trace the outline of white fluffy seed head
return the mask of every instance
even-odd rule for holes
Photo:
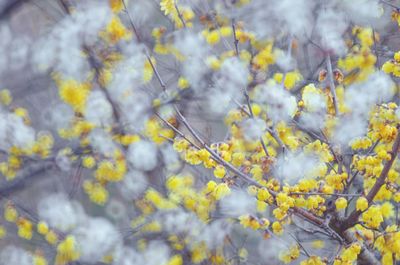
[[[118,230],[114,226],[111,222],[106,219],[102,218],[92,218],[88,219],[78,227],[71,233],[75,236],[80,253],[80,260],[84,262],[96,262],[102,259],[106,255],[112,254],[116,249],[116,248],[122,244],[122,239]]]
[[[39,201],[38,206],[38,214],[41,219],[47,222],[50,226],[58,229],[61,231],[66,232],[78,226],[86,217],[85,213],[82,207],[78,202],[74,201],[70,201],[66,195],[61,193],[55,193],[46,196]]]
[[[135,169],[139,170],[148,171],[153,170],[157,165],[157,161],[158,151],[157,147],[153,142],[143,140],[138,142],[134,143],[129,146],[128,155],[128,160],[132,165]]]

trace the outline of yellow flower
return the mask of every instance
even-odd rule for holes
[[[14,206],[10,203],[7,203],[5,207],[4,213],[4,217],[6,221],[10,222],[14,222],[16,221],[18,217],[18,213]]]
[[[246,260],[248,256],[248,252],[246,248],[240,248],[238,252],[238,256],[243,260]]]
[[[214,56],[209,56],[211,57],[207,57],[206,62],[209,67],[213,70],[216,71],[220,69],[221,65],[221,60]]]
[[[105,40],[112,44],[115,44],[122,40],[129,40],[132,36],[131,32],[127,29],[121,21],[118,16],[113,16],[111,20],[106,27],[105,31],[100,32],[100,36]]]
[[[178,80],[178,87],[182,89],[185,89],[189,87],[190,85],[187,79],[183,77],[180,77]]]
[[[374,228],[378,228],[381,223],[383,222],[383,218],[381,210],[379,206],[373,205],[370,208],[362,214],[362,221],[369,227]]]
[[[58,82],[56,79],[57,85],[58,83],[60,97],[64,102],[68,104],[77,112],[83,112],[87,99],[89,92],[90,86],[86,83],[80,83],[75,80],[71,79],[63,81],[59,80]]]
[[[353,150],[360,149],[364,149],[364,150],[369,148],[372,144],[372,142],[369,138],[365,137],[363,138],[359,138],[355,139],[350,142],[350,145]]]
[[[297,259],[300,255],[300,249],[298,245],[297,244],[291,247],[287,250],[280,253],[279,258],[282,261],[286,264],[287,264]]]
[[[368,207],[368,202],[366,198],[364,197],[359,197],[357,200],[356,205],[356,209],[359,211],[363,211],[367,209]]]
[[[382,264],[385,265],[391,265],[396,264],[393,261],[393,253],[391,252],[386,252],[382,257]]]
[[[8,89],[4,89],[0,91],[0,103],[6,106],[8,106],[12,101],[12,97],[9,90]]]
[[[40,221],[37,225],[37,229],[38,233],[44,235],[48,233],[49,232],[49,228],[46,222],[42,221]]]
[[[0,239],[4,238],[5,237],[7,233],[4,227],[5,226],[0,225]]]
[[[144,62],[143,77],[144,83],[148,83],[152,79],[154,72],[152,67],[156,65],[156,61],[154,57],[152,57],[150,58],[151,62],[151,64],[149,60],[147,60]]]
[[[77,247],[75,239],[72,235],[68,235],[57,247],[57,254],[55,260],[55,264],[58,265],[63,265],[68,264],[79,259],[80,255],[77,249]]]
[[[394,214],[393,206],[390,202],[386,202],[381,205],[381,211],[383,218],[387,219],[388,218],[392,217]]]
[[[221,165],[217,165],[214,170],[214,176],[217,178],[223,178],[225,176],[226,172],[225,167]]]
[[[45,237],[46,241],[52,245],[55,245],[56,244],[58,240],[58,236],[57,235],[54,231],[51,230],[47,233],[46,233]]]
[[[109,3],[111,8],[114,13],[117,13],[121,11],[124,7],[123,3],[121,2],[124,0],[109,0]]]
[[[254,67],[258,69],[265,70],[267,69],[267,67],[275,62],[275,56],[272,51],[272,43],[269,43],[254,57],[252,62],[253,62]]]
[[[104,205],[104,204],[108,199],[108,192],[102,185],[98,183],[94,183],[90,181],[85,181],[83,185],[83,187],[85,191],[89,196],[89,199],[93,202],[100,205]]]
[[[173,255],[175,256],[171,257],[167,264],[168,265],[181,265],[183,264],[183,260],[181,256],[179,255]]]
[[[400,192],[396,192],[393,196],[393,200],[397,203],[399,203],[400,201]]]
[[[286,73],[284,82],[284,86],[288,89],[290,90],[291,89],[295,86],[295,84],[303,79],[302,75],[298,72],[297,71],[294,71]]]
[[[326,265],[326,263],[322,261],[320,257],[316,256],[311,256],[311,257],[301,262],[300,265]]]
[[[231,36],[233,32],[232,27],[228,26],[224,26],[220,28],[220,30],[221,36],[226,37],[227,37]]]
[[[272,225],[272,229],[274,233],[278,235],[282,235],[283,233],[283,228],[281,224],[279,223],[281,222],[275,221]]]
[[[240,152],[236,153],[233,153],[232,156],[232,164],[237,167],[241,166],[245,159],[245,157],[244,153]]]
[[[347,206],[347,200],[345,198],[341,197],[339,198],[335,201],[335,205],[337,210],[345,209]]]
[[[84,156],[82,160],[82,164],[85,168],[89,168],[89,169],[94,167],[96,163],[95,158],[94,160],[93,156]]]
[[[161,11],[163,11],[165,15],[167,15],[175,12],[174,0],[162,0],[160,3]]]
[[[216,199],[216,200],[220,200],[221,199],[227,195],[231,193],[230,189],[226,183],[220,183],[215,187],[214,192],[213,192]]]
[[[270,199],[271,198],[271,194],[269,193],[267,189],[259,189],[257,193],[257,199],[261,201],[266,201]]]
[[[267,208],[267,203],[266,203],[263,201],[257,201],[257,206],[256,208],[258,212],[265,212]]]
[[[341,257],[342,261],[347,262],[351,263],[350,264],[357,259],[357,257],[361,250],[361,246],[357,243],[355,243],[353,244],[342,252]]]
[[[186,139],[182,138],[176,138],[174,141],[173,146],[174,150],[176,150],[178,152],[182,152],[186,150],[189,146],[190,145],[188,141]]]
[[[207,33],[205,33],[206,39],[206,40],[209,44],[214,45],[218,43],[219,43],[220,39],[220,35],[219,31],[215,30],[212,31]]]
[[[21,217],[20,217],[17,222],[18,230],[18,236],[20,236],[22,238],[29,240],[32,238],[33,230],[33,226],[32,222],[25,218]]]
[[[35,255],[34,258],[34,265],[46,265],[48,264],[46,258],[44,256],[40,255]]]

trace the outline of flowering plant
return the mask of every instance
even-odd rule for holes
[[[33,3],[22,4],[17,0],[15,5],[6,5],[1,14],[4,18],[0,24],[4,62],[0,65],[3,77],[10,72],[26,71],[32,76],[42,76],[48,84],[35,96],[41,100],[40,107],[20,98],[14,85],[0,91],[0,172],[3,177],[0,184],[3,217],[0,221],[0,264],[58,264],[152,264],[156,265],[209,264],[299,264],[303,265],[396,264],[400,262],[400,235],[398,209],[400,201],[400,163],[398,157],[400,146],[400,111],[399,104],[400,50],[389,38],[400,31],[400,2],[379,0],[332,1],[262,0],[203,1],[189,0],[131,0],[87,1],[57,0],[55,9],[64,15],[46,31],[25,36],[17,32],[12,22],[13,13],[25,8],[31,13]]]

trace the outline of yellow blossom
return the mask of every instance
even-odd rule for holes
[[[336,209],[339,210],[345,209],[347,206],[347,200],[345,198],[341,197],[339,198],[335,201],[335,203]]]
[[[223,178],[225,176],[226,172],[225,167],[221,165],[217,165],[215,169],[214,170],[214,176],[217,178]]]
[[[227,195],[231,193],[229,186],[225,183],[221,183],[217,185],[214,190],[214,195],[217,201],[221,199]]]
[[[0,239],[4,238],[5,237],[7,233],[5,228],[3,227],[5,226],[0,225]]]
[[[86,83],[79,83],[78,81],[71,79],[67,79],[69,80],[61,81],[63,80],[58,80],[57,82],[59,89],[60,98],[66,103],[70,105],[77,112],[83,112],[89,92],[90,86]]]
[[[367,209],[368,207],[368,202],[366,198],[364,197],[359,197],[356,202],[356,209],[359,211],[363,211]]]
[[[289,249],[280,253],[279,258],[282,261],[286,264],[287,264],[297,259],[300,255],[300,248],[297,246],[299,245],[296,245],[289,248]]]
[[[379,206],[373,205],[370,208],[362,214],[362,221],[369,227],[374,228],[378,228],[381,223],[383,222],[383,218],[381,210]]]
[[[46,222],[42,221],[40,221],[39,223],[38,221],[37,228],[38,233],[44,235],[48,233],[49,232],[49,228]]]
[[[18,213],[14,206],[12,204],[8,203],[7,203],[4,210],[4,217],[6,221],[11,222],[16,222],[16,221],[18,217]]]
[[[272,229],[275,234],[280,235],[283,233],[283,228],[280,222],[276,221],[272,224]]]
[[[102,185],[98,183],[94,183],[90,181],[85,181],[83,185],[83,187],[85,191],[89,196],[90,200],[95,203],[100,205],[104,205],[107,200],[109,195],[108,192],[103,185]]]
[[[127,30],[125,26],[121,21],[118,16],[113,16],[111,20],[106,27],[106,29],[102,32],[100,34],[101,37],[112,44],[115,44],[122,40],[129,40],[132,36],[131,32]]]
[[[206,40],[209,44],[214,45],[218,43],[219,43],[220,39],[220,35],[219,31],[215,30],[213,30],[213,31],[205,33]]]
[[[181,265],[183,264],[183,260],[181,256],[179,255],[175,255],[171,257],[167,264],[168,265]]]
[[[8,89],[4,89],[0,91],[0,103],[6,106],[8,106],[12,101],[12,97],[10,91]]]
[[[190,86],[189,82],[186,78],[182,77],[181,76],[178,80],[178,87],[182,89],[185,89],[189,87]]]
[[[110,8],[111,6],[112,11],[116,13],[120,12],[123,8],[124,6],[122,2],[124,0],[109,0]]]

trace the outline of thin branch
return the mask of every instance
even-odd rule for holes
[[[186,23],[182,15],[176,2],[175,0],[174,2],[174,6],[177,12],[179,18],[182,23],[183,27],[186,28]]]
[[[239,41],[238,41],[236,32],[235,21],[233,18],[231,24],[232,25],[232,29],[233,33],[234,43],[236,56],[239,56],[239,50],[238,45]]]
[[[329,79],[329,85],[332,96],[332,98],[335,110],[335,115],[337,115],[339,114],[338,109],[337,98],[336,94],[336,90],[334,82],[334,78],[333,73],[331,59],[330,55],[328,53],[326,60],[327,58],[327,67]]]
[[[288,234],[297,242],[297,243],[302,250],[303,250],[307,257],[310,257],[310,254],[309,253],[297,238],[296,236],[295,236],[291,233]]]
[[[362,194],[355,194],[337,193],[331,193],[313,192],[292,192],[288,194],[291,195],[312,195],[329,196],[333,196],[350,197],[360,197],[364,195]]]

